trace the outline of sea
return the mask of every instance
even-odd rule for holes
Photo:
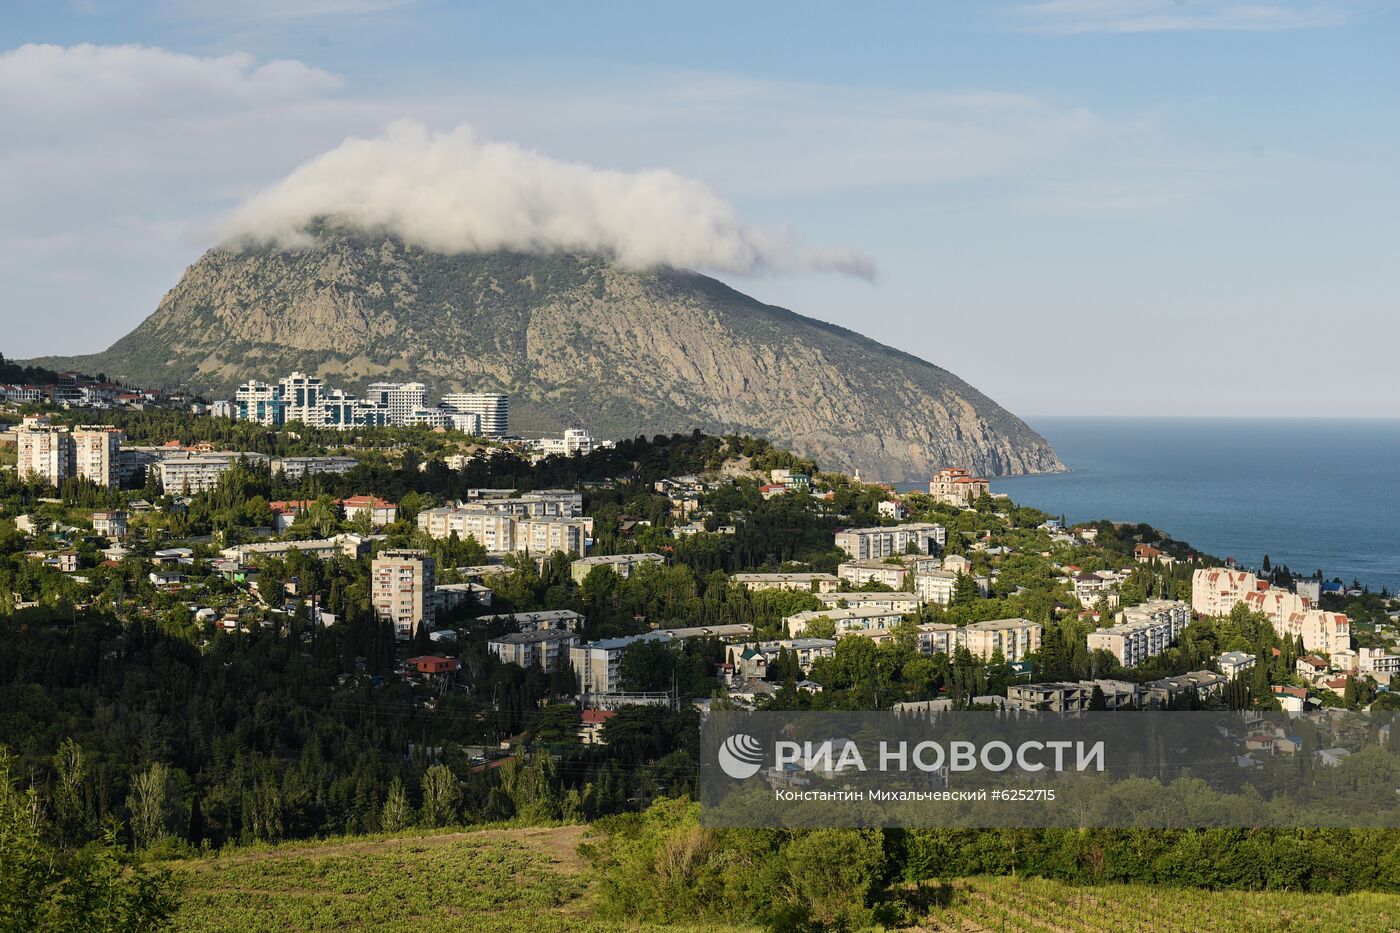
[[[1373,590],[1400,592],[1400,419],[1225,419],[1072,417],[1044,417],[1027,421],[1052,443],[1069,472],[993,479],[992,490],[1075,523],[1098,519],[1148,523],[1210,555],[1235,558],[1246,566],[1258,567],[1264,558],[1307,576],[1320,569],[1327,579],[1358,580]]]

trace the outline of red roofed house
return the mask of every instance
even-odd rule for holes
[[[454,672],[461,668],[461,663],[458,659],[435,656],[418,656],[407,660],[408,664],[414,667],[418,673],[432,675],[449,674]]]
[[[604,710],[584,709],[581,715],[581,724],[578,734],[581,742],[586,745],[605,744],[601,736],[601,731],[606,722],[616,715],[616,710]]]
[[[970,475],[966,469],[953,468],[940,470],[929,482],[929,494],[939,503],[963,507],[970,507],[983,495],[990,494],[990,485],[987,479]]]
[[[788,486],[781,484],[767,484],[762,486],[761,485],[759,490],[764,499],[770,499],[775,496],[783,494],[788,491]]]
[[[377,528],[394,523],[397,518],[397,505],[376,496],[366,495],[357,495],[340,500],[347,519],[353,519],[363,512],[368,512],[371,525]]]

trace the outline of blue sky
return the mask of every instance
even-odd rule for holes
[[[754,229],[788,228],[801,249],[849,248],[874,260],[875,281],[792,265],[753,274],[722,268],[719,276],[759,298],[851,327],[949,368],[1018,413],[1399,415],[1400,368],[1390,364],[1400,337],[1400,180],[1400,9],[1390,2],[1222,3],[1161,0],[1064,0],[1010,4],[882,4],[874,14],[845,4],[480,4],[378,0],[159,0],[149,2],[6,0],[0,13],[0,235],[0,349],[9,356],[98,351],[140,321],[201,251],[216,242],[235,207],[350,136],[374,137],[404,118],[444,133],[468,124],[479,139],[507,141],[561,160],[628,172],[664,168],[701,183]]]

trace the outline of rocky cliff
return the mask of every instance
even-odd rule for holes
[[[512,395],[512,429],[519,433],[550,432],[581,424],[603,438],[700,428],[710,433],[743,432],[766,436],[831,468],[859,468],[868,479],[921,479],[940,466],[957,465],[996,475],[1060,469],[1050,444],[1016,417],[946,370],[847,330],[761,303],[706,276],[678,270],[629,271],[596,257],[508,253],[453,255],[431,253],[382,236],[337,234],[306,250],[284,251],[269,247],[211,250],[191,267],[148,319],[102,354],[48,362],[123,375],[145,385],[183,385],[223,394],[248,378],[273,379],[294,369],[311,372],[351,391],[376,378],[416,379],[438,390],[504,390]]]

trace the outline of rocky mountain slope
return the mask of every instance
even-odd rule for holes
[[[527,434],[583,425],[602,438],[700,428],[710,433],[743,432],[767,436],[832,468],[859,468],[867,479],[921,479],[940,466],[957,465],[996,475],[1060,469],[1051,446],[1028,426],[966,383],[941,368],[847,330],[756,301],[704,275],[675,270],[629,271],[592,256],[505,253],[438,255],[383,236],[336,233],[309,250],[216,248],[197,261],[141,325],[102,354],[43,362],[128,377],[140,385],[189,386],[223,395],[248,378],[272,380],[296,368],[351,390],[380,377],[423,380],[435,391],[482,389],[510,392],[513,431]]]

